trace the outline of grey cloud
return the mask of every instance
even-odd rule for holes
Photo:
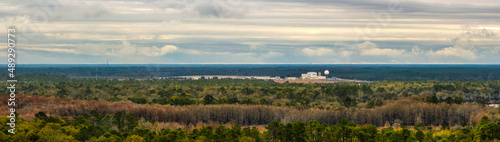
[[[242,18],[245,14],[246,12],[246,8],[241,0],[198,0],[194,3],[193,8],[196,12],[203,17],[210,17],[229,18]]]
[[[486,39],[490,40],[494,40],[498,39],[495,32],[482,28],[482,29],[476,26],[472,25],[466,25],[462,26],[462,32],[457,36],[450,39],[454,47],[461,48],[469,50],[475,50],[477,47],[477,40]]]
[[[496,38],[496,33],[492,31],[488,30],[484,28],[483,29],[477,28],[472,27],[467,25],[463,28],[467,30],[462,33],[462,36],[473,38]]]
[[[161,9],[175,9],[183,11],[183,14],[188,15],[196,15],[202,17],[228,18],[241,18],[246,15],[247,11],[246,1],[242,0],[158,0],[156,1],[152,1],[146,2],[152,6]]]
[[[157,1],[153,1],[147,2],[153,5],[151,6],[159,7],[157,8],[164,9],[172,8],[175,9],[182,9],[187,7],[189,3],[189,1],[187,0],[155,0]]]
[[[391,0],[283,0],[240,1],[236,0],[162,0],[144,1],[136,0],[98,1],[72,1],[61,1],[62,18],[39,27],[41,35],[33,38],[29,42],[34,44],[61,43],[75,44],[75,46],[53,49],[48,45],[41,47],[26,47],[30,56],[35,52],[43,52],[69,60],[73,58],[63,53],[74,53],[75,58],[83,57],[77,61],[85,62],[87,56],[98,57],[110,56],[125,59],[131,55],[141,55],[142,59],[136,62],[151,60],[150,55],[170,61],[178,60],[187,63],[201,63],[214,62],[225,63],[258,62],[281,63],[414,63],[454,62],[487,63],[498,62],[500,50],[498,40],[500,12],[497,8],[500,2],[493,2],[489,5],[481,4],[481,0],[457,2],[450,0],[435,2],[428,0],[411,1],[407,0],[400,0],[400,11],[391,15],[392,21],[380,28],[373,28],[381,31],[366,42],[353,41],[355,34],[349,31],[358,27],[363,28],[370,22],[380,22],[371,14],[387,11]],[[22,23],[23,18],[11,18],[5,16],[0,18],[13,23]],[[488,27],[471,26],[460,31],[460,25],[472,23]],[[19,4],[15,9],[27,9],[28,6]],[[164,46],[166,42],[183,48],[178,49],[174,46]],[[10,13],[5,9],[0,11],[0,15]],[[235,20],[228,18],[243,18]],[[121,43],[125,40],[131,43]],[[173,52],[167,56],[161,56]],[[396,8],[398,3],[394,3]]]
[[[389,8],[401,9],[401,12],[420,12],[443,13],[500,13],[499,7],[500,3],[496,2],[489,2],[492,4],[486,5],[475,5],[470,3],[456,2],[450,1],[452,2],[445,3],[445,1],[427,2],[418,1],[400,0],[268,0],[266,1],[279,2],[285,2],[302,3],[316,5],[327,5],[331,6],[333,5],[343,7],[350,7],[358,9],[373,10],[386,10]]]
[[[64,50],[47,47],[48,48],[37,48],[38,50],[53,51],[64,52],[68,52],[78,54],[91,55],[102,56],[100,55],[109,56],[120,56],[125,57],[137,55],[144,56],[161,56],[178,50],[178,47],[171,45],[165,45],[162,47],[153,46],[149,47],[136,45],[131,43],[127,41],[122,41],[122,44],[97,43],[99,44],[85,44],[77,45],[75,48],[68,51]]]
[[[110,9],[112,8],[103,5],[97,2],[87,1],[76,1],[78,2],[72,1],[70,1],[65,3],[61,3],[62,7],[62,11],[67,15],[65,15],[66,17],[64,18],[81,18],[85,19],[92,18],[97,18],[109,15],[112,13]]]

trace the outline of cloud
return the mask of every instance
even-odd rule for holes
[[[354,48],[361,50],[370,49],[376,48],[378,47],[377,44],[373,43],[369,41],[365,41],[365,42],[360,44],[354,45]]]
[[[486,0],[477,0],[473,1],[463,0],[445,0],[437,1],[419,0],[415,1],[375,0],[371,1],[359,0],[334,0],[330,1],[322,0],[293,0],[289,2],[303,3],[311,5],[332,6],[341,5],[339,6],[347,7],[351,9],[372,11],[375,10],[389,10],[394,12],[415,13],[421,12],[422,13],[478,13],[497,12],[499,11],[497,7],[500,3],[500,2],[496,1]],[[268,1],[281,1],[283,0],[265,0]]]
[[[153,6],[157,7],[161,9],[179,9],[186,8],[187,6],[188,1],[186,0],[159,0],[151,3],[151,6]]]
[[[184,23],[180,20],[163,20],[160,24],[163,26],[175,26],[183,24]]]
[[[449,47],[433,52],[432,51],[428,52],[428,56],[429,55],[436,57],[457,57],[472,60],[476,59],[476,56],[474,51],[464,49],[457,47]]]
[[[484,28],[480,28],[476,26],[472,25],[463,25],[462,27],[462,31],[459,35],[455,37],[450,40],[454,45],[454,46],[463,48],[467,49],[471,49],[475,48],[476,42],[480,40],[497,40],[497,33],[491,30],[489,30]]]
[[[450,40],[452,42],[453,46],[445,48],[435,51],[428,51],[428,55],[436,58],[439,57],[456,57],[469,60],[474,60],[478,58],[479,53],[483,52],[482,56],[489,53],[484,54],[484,52],[495,52],[495,48],[487,49],[481,49],[489,46],[482,46],[479,41],[489,40],[493,40],[493,41],[497,39],[497,33],[493,31],[484,28],[480,28],[474,25],[462,25],[462,31],[459,35],[455,37]]]
[[[120,44],[85,44],[77,46],[75,50],[80,54],[97,55],[123,56],[127,57],[128,56],[161,56],[175,51],[179,48],[173,45],[166,45],[162,47],[153,46],[149,47],[145,47],[132,44],[131,44],[127,41],[122,41],[122,43]]]
[[[421,55],[425,53],[420,47],[415,45],[412,49],[411,52],[413,55]]]
[[[79,53],[75,50],[73,49],[69,49],[53,48],[48,48],[32,47],[25,47],[27,48],[23,48],[23,50],[40,51],[54,52],[69,53],[77,54]]]
[[[155,7],[167,13],[171,12],[175,12],[178,14],[186,16],[212,17],[219,18],[242,18],[246,14],[247,8],[243,1],[244,0],[158,0],[151,2],[149,2],[149,6]]]
[[[341,56],[344,57],[349,57],[354,53],[352,51],[344,50],[345,51],[341,51]],[[351,60],[349,58],[346,59]]]
[[[98,2],[94,1],[63,1],[63,3],[61,3],[61,11],[65,11],[65,18],[80,18],[84,19],[93,18],[97,18],[112,14],[111,8]]]
[[[500,46],[498,46],[490,50],[491,52],[488,53],[493,54],[491,53],[495,54],[499,54],[500,52]]]
[[[400,55],[404,53],[404,50],[391,49],[387,49],[373,48],[374,49],[363,50],[361,53],[361,55],[378,56],[396,56]]]
[[[21,15],[23,16],[8,16],[0,17],[0,24],[2,28],[6,29],[12,26],[16,26],[18,28],[22,28],[27,22],[31,20],[30,16],[26,15]]]
[[[176,51],[178,48],[176,46],[170,45],[166,45],[164,46],[160,48],[159,48],[155,46],[154,46],[150,48],[144,48],[142,51],[142,53],[147,55],[150,56],[159,56],[164,55],[168,53]]]
[[[302,53],[307,56],[314,57],[322,56],[330,54],[334,53],[333,52],[333,50],[331,49],[321,47],[319,48],[306,48],[302,49]]]
[[[272,58],[284,56],[284,54],[279,52],[271,51],[269,51],[269,52],[261,54],[260,58],[261,57],[262,58]]]
[[[185,49],[187,50],[183,50],[181,51],[188,54],[197,55],[204,53],[205,52],[201,52],[198,50]]]
[[[380,48],[378,48],[377,44],[373,43],[369,41],[365,41],[365,42],[360,44],[354,45],[354,49],[357,49],[360,53],[360,55],[375,56],[386,56],[395,57],[401,55],[405,52],[405,50],[399,49]]]
[[[133,62],[140,63],[144,61],[182,61],[188,63],[218,62],[223,63],[255,62],[284,63],[424,63],[496,63],[500,53],[499,43],[500,21],[500,1],[482,0],[469,1],[465,0],[446,0],[437,2],[429,0],[403,1],[399,4],[400,12],[388,12],[391,0],[361,1],[291,0],[150,0],[143,1],[135,0],[91,1],[73,1],[60,1],[59,13],[49,15],[48,20],[33,20],[32,12],[44,16],[36,2],[24,3],[13,1],[1,1],[0,6],[6,7],[0,11],[0,27],[16,26],[19,30],[17,37],[30,37],[19,41],[25,46],[26,56],[37,54],[51,54],[66,61],[94,62],[85,55],[92,55],[96,57],[111,56],[124,59],[138,55],[144,58]],[[357,32],[352,29],[364,28],[364,32],[379,31],[366,41],[356,41]],[[31,26],[35,27],[31,35],[24,34],[22,28]],[[473,23],[480,26],[465,26],[461,29],[460,25]],[[328,56],[328,61],[315,58]],[[61,46],[51,46],[54,44],[73,44]],[[162,60],[148,56],[161,56]],[[371,23],[379,24],[369,27]],[[0,36],[6,39],[6,34]]]
[[[471,30],[468,31],[464,33],[466,35],[470,37],[479,38],[496,38],[496,33],[492,31],[488,30],[484,28],[483,29]]]
[[[236,53],[226,52],[208,51],[198,50],[190,49],[187,49],[179,51],[181,52],[193,55],[225,55],[238,54]]]
[[[196,0],[194,4],[192,9],[200,15],[200,16],[205,17],[209,17],[228,18],[243,18],[246,13],[247,9],[243,3],[242,4],[242,0]]]
[[[251,42],[244,42],[241,44],[245,44],[248,45],[249,49],[254,50],[259,49],[263,47],[264,47],[264,45],[259,43]]]

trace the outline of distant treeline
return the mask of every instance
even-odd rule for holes
[[[244,75],[267,76],[298,77],[302,74],[310,71],[321,72],[325,70],[329,70],[332,76],[349,79],[356,79],[376,81],[386,80],[407,81],[434,80],[441,80],[448,81],[452,80],[473,81],[500,80],[500,65],[108,65],[110,66],[102,65],[20,65],[16,70],[21,79],[24,74],[46,74],[61,75],[69,77],[92,77],[96,77],[117,78],[145,78],[174,76],[191,75]]]

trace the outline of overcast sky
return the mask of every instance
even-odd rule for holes
[[[496,0],[325,0],[134,0],[101,1],[97,0],[33,0],[5,0],[0,2],[0,24],[5,30],[12,25],[17,28],[18,54],[17,59],[19,64],[105,64],[107,59],[113,64],[130,64],[213,63],[317,63],[340,64],[380,63],[401,64],[439,63],[500,64],[500,1]],[[6,50],[6,40],[2,40],[2,49]],[[7,39],[4,31],[1,39]]]

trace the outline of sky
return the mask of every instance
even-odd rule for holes
[[[7,40],[7,28],[16,27],[17,57],[17,64],[105,64],[107,60],[111,64],[341,64],[500,64],[500,1],[496,0],[326,0],[110,0],[18,0],[0,0],[0,27],[4,28],[1,38]],[[2,39],[0,48],[6,50],[7,41]]]

